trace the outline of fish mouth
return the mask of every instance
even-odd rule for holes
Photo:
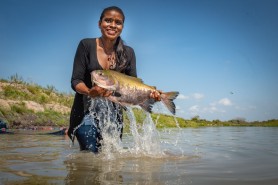
[[[116,86],[113,80],[112,82],[107,76],[105,76],[101,70],[97,70],[92,72],[91,73],[92,78],[91,79],[93,83],[93,85],[95,84],[100,87],[108,90],[114,91],[116,90]]]

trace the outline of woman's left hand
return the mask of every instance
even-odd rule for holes
[[[151,98],[155,99],[155,101],[161,101],[161,95],[162,91],[158,90],[153,90],[155,91],[151,91],[150,95],[150,99]]]

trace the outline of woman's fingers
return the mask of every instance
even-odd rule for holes
[[[107,97],[113,94],[113,91],[106,90],[104,89],[105,90],[103,94],[102,95],[103,97]]]
[[[152,98],[156,100],[157,101],[161,101],[161,96],[160,95],[162,92],[158,90],[153,90],[155,91],[151,91],[150,96]]]

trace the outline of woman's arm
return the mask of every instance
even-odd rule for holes
[[[78,83],[75,87],[75,89],[78,93],[83,94],[88,96],[93,97],[101,96],[106,97],[110,96],[113,92],[102,88],[96,85],[93,87],[91,89],[86,86],[84,82],[82,82]]]
[[[86,70],[87,68],[87,63],[88,59],[87,57],[88,53],[86,43],[85,45],[84,40],[81,40],[79,44],[76,52],[74,60],[73,69],[72,75],[71,82],[72,89],[80,94],[81,94],[93,97],[102,96],[108,96],[112,93],[111,92],[99,87],[100,86],[95,86],[91,88],[90,88],[84,83]]]

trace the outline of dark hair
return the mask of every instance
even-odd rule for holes
[[[103,18],[105,13],[108,11],[112,11],[112,10],[116,11],[122,15],[123,17],[123,23],[125,20],[125,16],[121,8],[120,8],[116,6],[111,6],[109,7],[108,7],[104,9],[103,10],[100,17],[99,21],[102,21]]]
[[[126,69],[128,65],[127,54],[126,48],[124,46],[123,40],[122,40],[120,36],[119,36],[116,41],[114,48],[116,53],[116,70],[121,71],[125,70]],[[107,11],[112,11],[112,10],[116,11],[122,15],[123,19],[123,24],[125,20],[125,16],[121,8],[120,8],[116,6],[111,6],[104,9],[103,10],[100,17],[99,22],[101,22],[104,16]]]

